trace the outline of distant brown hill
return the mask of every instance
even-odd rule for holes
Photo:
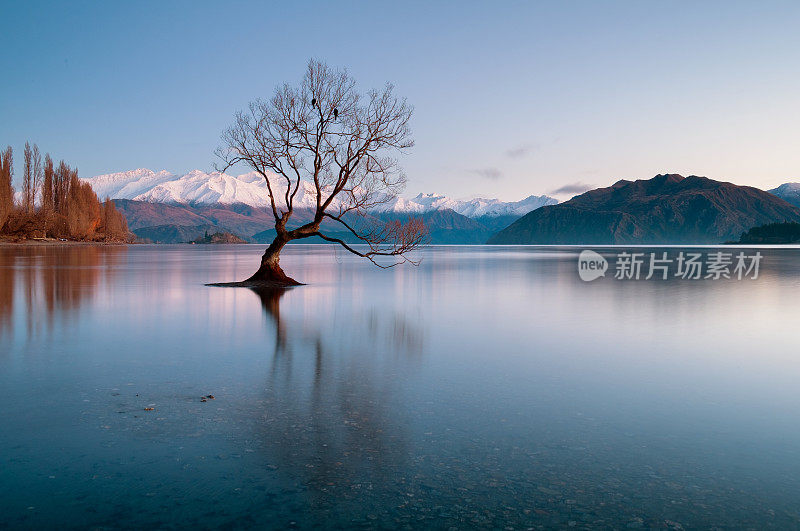
[[[133,200],[115,199],[116,207],[125,214],[130,228],[139,238],[157,243],[180,243],[194,240],[208,232],[229,232],[245,240],[260,243],[269,243],[274,237],[274,217],[271,211],[239,203],[230,205],[199,205],[167,203],[153,203]],[[429,232],[430,243],[461,244],[482,244],[494,232],[517,218],[513,216],[485,216],[473,219],[449,209],[443,209],[416,214],[388,212],[376,213],[364,219],[353,219],[353,223],[396,220],[406,221],[412,216],[422,219]],[[331,235],[354,244],[353,236],[336,223],[326,222],[325,226]],[[314,211],[309,209],[296,209],[292,220],[296,226],[313,219]],[[301,243],[319,243],[325,241],[318,238],[309,238]]]
[[[784,221],[800,221],[800,209],[773,195],[758,189],[696,176],[685,177],[675,174],[665,174],[646,180],[629,181],[621,180],[609,187],[592,190],[563,203],[534,210],[490,238],[489,243],[496,244],[711,244],[738,239],[742,233],[755,226]]]
[[[224,227],[228,232],[248,236],[260,231],[269,226],[274,226],[274,217],[270,211],[242,204],[210,206],[156,203],[119,199],[114,201],[118,209],[124,213],[132,232],[142,228],[168,225],[183,226],[213,226]]]

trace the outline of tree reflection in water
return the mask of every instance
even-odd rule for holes
[[[0,247],[0,336],[11,332],[11,327],[16,327],[17,333],[25,329],[29,339],[40,332],[49,333],[56,321],[68,321],[82,304],[92,298],[101,282],[110,282],[115,275],[116,267],[122,260],[127,252],[126,246],[62,245],[16,245]],[[15,305],[23,311],[15,314]]]
[[[386,497],[396,497],[396,505],[401,505],[407,490],[410,451],[409,414],[402,406],[403,377],[421,356],[423,341],[420,327],[410,323],[402,314],[372,311],[341,326],[321,322],[319,327],[309,326],[309,317],[295,330],[281,316],[281,300],[288,290],[256,290],[265,314],[275,330],[275,345],[262,413],[257,426],[257,437],[268,462],[263,463],[268,469],[275,468],[293,483],[298,492],[305,492],[312,520],[380,511],[379,507],[387,508]],[[334,318],[321,311],[320,320]]]

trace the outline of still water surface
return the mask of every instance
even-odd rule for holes
[[[800,515],[800,249],[767,249],[757,281],[616,281],[608,276],[588,284],[578,279],[575,248],[430,247],[421,265],[382,270],[325,246],[289,246],[281,262],[289,274],[310,284],[281,293],[207,287],[204,283],[244,279],[258,264],[261,246],[7,247],[0,247],[0,527],[314,527],[515,528],[563,526],[590,528],[798,527]]]

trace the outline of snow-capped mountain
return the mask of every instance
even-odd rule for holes
[[[91,185],[99,197],[109,197],[113,199],[126,199],[156,203],[203,205],[220,205],[243,204],[255,207],[269,208],[268,192],[265,181],[258,173],[252,172],[234,176],[218,172],[207,173],[197,169],[183,175],[176,175],[164,170],[156,173],[148,169],[138,169],[131,171],[102,175],[86,179]],[[303,182],[294,200],[295,208],[311,207],[316,204],[316,191],[311,183]],[[282,190],[277,191],[278,206],[285,206],[281,200]]]
[[[774,189],[768,190],[768,192],[796,206],[800,207],[800,183],[794,182],[790,182],[781,185]]]
[[[489,199],[479,198],[467,200],[455,200],[442,195],[431,193],[427,194],[420,194],[410,200],[399,197],[375,209],[382,212],[413,213],[422,213],[437,210],[451,209],[467,217],[474,218],[486,216],[490,217],[503,216],[521,216],[541,206],[556,204],[557,200],[547,196],[538,196],[532,195],[522,200],[514,202],[504,202],[497,199]]]
[[[209,205],[219,204],[226,205],[240,203],[256,207],[269,207],[266,184],[261,176],[254,172],[234,176],[218,172],[206,173],[200,170],[194,170],[184,175],[176,175],[164,170],[155,172],[145,168],[131,171],[102,175],[86,179],[100,198],[125,199],[155,203]],[[485,199],[455,200],[439,194],[420,194],[412,199],[397,198],[379,207],[375,211],[386,213],[422,213],[450,209],[469,218],[509,216],[521,216],[539,207],[557,203],[555,199],[545,196],[530,196],[520,201],[506,202],[495,199]],[[295,208],[313,208],[316,203],[316,191],[311,183],[303,182],[294,200]]]
[[[97,176],[84,180],[90,183],[96,194],[102,199],[106,197],[113,199],[132,199],[163,183],[176,179],[178,177],[164,170],[157,173],[147,169],[138,169],[130,171]]]

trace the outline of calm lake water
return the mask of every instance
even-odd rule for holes
[[[308,285],[280,293],[256,293],[248,289],[206,287],[204,283],[244,279],[256,268],[263,246],[0,247],[0,527],[152,528],[157,527],[514,528],[566,526],[581,528],[799,527],[800,521],[800,249],[765,249],[758,280],[614,280],[613,273],[588,284],[577,277],[577,249],[537,247],[430,247],[419,267],[402,266],[384,271],[328,246],[288,246],[281,261],[287,272]]]

